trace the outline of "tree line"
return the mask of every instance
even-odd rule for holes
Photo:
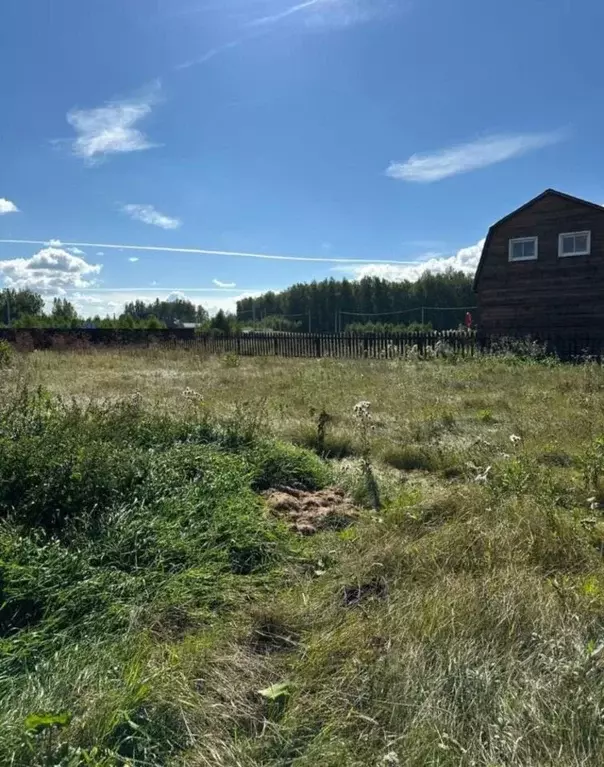
[[[20,328],[52,328],[63,329],[89,327],[112,329],[157,329],[181,327],[186,323],[194,324],[203,329],[227,332],[231,327],[229,319],[222,311],[211,319],[204,307],[180,298],[168,301],[157,300],[147,303],[140,301],[127,303],[120,315],[112,317],[98,315],[86,317],[80,316],[72,302],[65,298],[54,298],[51,307],[47,310],[42,296],[30,290],[6,289],[0,292],[0,326]]]
[[[246,298],[238,301],[236,315],[219,311],[212,319],[205,308],[183,298],[145,302],[140,300],[126,303],[122,312],[116,316],[80,316],[68,298],[56,298],[47,310],[43,296],[29,290],[6,289],[0,292],[0,325],[18,327],[147,329],[177,328],[189,323],[202,331],[228,333],[250,328],[262,331],[301,332],[394,332],[412,329],[452,330],[464,322],[466,311],[471,310],[475,301],[471,277],[459,271],[450,270],[442,274],[426,273],[415,282],[407,281],[393,282],[370,276],[359,281],[327,279],[319,282],[299,283],[281,292],[268,292],[256,298]]]
[[[394,282],[375,277],[367,277],[357,281],[327,279],[319,282],[299,283],[279,293],[270,291],[256,298],[245,298],[237,302],[237,320],[244,325],[259,326],[265,325],[273,328],[317,332],[358,331],[369,324],[389,329],[407,329],[411,326],[442,330],[453,329],[464,323],[466,311],[471,310],[475,303],[471,277],[460,271],[450,270],[441,274],[424,273],[416,282],[407,281]],[[278,327],[280,319],[283,327]]]

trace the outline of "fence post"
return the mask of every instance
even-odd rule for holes
[[[317,335],[315,338],[315,354],[317,358],[321,358],[322,355],[321,350],[321,336]]]

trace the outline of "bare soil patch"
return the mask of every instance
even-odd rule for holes
[[[288,523],[292,530],[302,535],[313,535],[322,530],[342,530],[354,523],[358,517],[358,513],[351,501],[341,490],[334,488],[311,492],[288,487],[280,487],[267,491],[264,495],[271,512],[276,516]]]

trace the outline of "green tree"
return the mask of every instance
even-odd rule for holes
[[[231,324],[224,311],[221,308],[217,313],[210,321],[210,328],[225,334],[229,334],[231,330]]]
[[[38,317],[43,315],[44,301],[41,295],[29,290],[22,290],[6,289],[0,292],[0,323],[7,324],[11,324],[25,316],[32,317]]]
[[[155,330],[160,329],[166,327],[155,315],[151,315],[146,322],[146,328],[150,330]]]
[[[359,281],[336,280],[297,284],[280,293],[270,292],[256,298],[246,298],[237,303],[237,317],[248,324],[255,317],[257,322],[270,317],[285,317],[301,323],[304,330],[309,326],[306,317],[294,317],[290,315],[311,315],[313,331],[330,332],[341,315],[341,330],[354,323],[376,323],[392,325],[407,325],[423,321],[438,330],[454,328],[463,322],[466,310],[475,304],[471,277],[463,272],[451,270],[441,274],[426,273],[414,282],[405,280],[394,282],[368,276]]]
[[[77,312],[73,304],[67,298],[54,298],[50,317],[55,325],[70,325],[78,321],[78,317]]]
[[[177,297],[172,300],[164,301],[157,299],[153,302],[148,303],[138,300],[126,304],[123,314],[130,316],[137,321],[148,321],[152,316],[165,326],[176,327],[185,323],[192,323],[201,324],[208,320],[208,315],[203,306],[198,306],[183,298]]]

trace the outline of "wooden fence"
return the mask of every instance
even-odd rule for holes
[[[162,347],[167,348],[184,348],[204,354],[235,354],[243,356],[272,356],[306,358],[381,358],[445,356],[451,354],[465,357],[507,351],[533,356],[556,354],[563,359],[578,359],[590,355],[599,359],[604,356],[604,338],[554,337],[540,336],[534,339],[522,338],[484,337],[474,332],[462,331],[444,331],[373,334],[246,333],[232,335],[198,334],[191,329],[138,330],[88,329],[62,330],[36,329],[0,329],[0,338],[8,341],[23,350],[46,349],[63,350],[101,347],[138,348]]]
[[[182,347],[209,354],[231,353],[243,356],[272,356],[314,358],[328,357],[349,358],[378,358],[403,356],[411,353],[423,356],[445,349],[463,355],[475,354],[477,337],[472,333],[455,331],[445,332],[419,332],[392,334],[370,334],[246,333],[229,335],[199,334],[190,329],[146,330],[80,329],[71,330],[36,329],[0,329],[0,337],[22,349],[68,349],[94,347]]]

